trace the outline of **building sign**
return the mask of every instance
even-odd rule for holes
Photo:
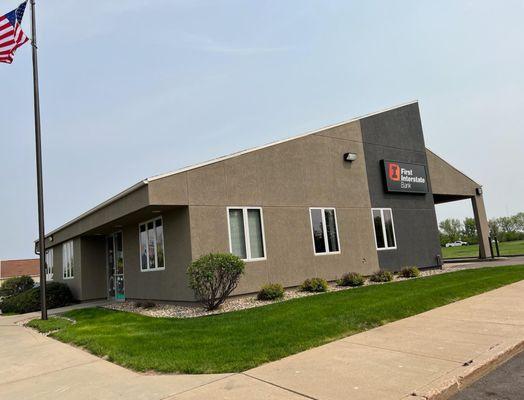
[[[386,183],[386,188],[388,192],[426,193],[428,193],[427,175],[425,165],[382,160],[383,167]]]

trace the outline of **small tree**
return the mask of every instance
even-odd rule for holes
[[[453,242],[459,239],[463,231],[462,226],[460,220],[456,219],[449,218],[440,222],[439,227],[442,233],[448,237],[449,241]]]
[[[195,292],[195,297],[205,306],[207,310],[215,310],[220,306],[237,286],[240,278],[244,272],[245,264],[240,258],[234,255],[225,253],[208,254],[201,257],[192,263],[188,269],[189,286]]]
[[[497,219],[490,219],[488,222],[489,227],[490,231],[490,235],[493,237],[495,237],[500,241],[502,237],[502,232],[501,234],[500,226]]]
[[[468,217],[464,219],[463,226],[464,226],[463,237],[462,239],[470,243],[470,244],[474,243],[474,244],[478,243],[478,240],[476,224],[475,219],[470,217]]]
[[[515,220],[515,225],[518,231],[520,232],[524,232],[524,212],[520,212],[514,216]]]
[[[503,241],[520,240],[524,238],[524,213],[519,213],[513,216],[505,217],[500,217],[495,219],[491,219],[489,222],[490,229],[492,236],[496,236],[499,241]]]
[[[30,276],[24,275],[23,276],[13,277],[8,279],[4,281],[0,288],[0,297],[8,297],[15,296],[21,293],[29,290],[33,288],[35,284],[34,280]]]
[[[511,217],[499,217],[498,220],[499,225],[502,232],[506,234],[515,232],[518,230],[516,224],[517,221],[515,217],[509,216]]]

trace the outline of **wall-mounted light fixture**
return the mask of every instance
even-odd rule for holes
[[[356,160],[357,158],[357,154],[355,153],[349,153],[349,152],[344,154],[344,161],[348,162],[352,162]]]
[[[477,187],[476,190],[476,194],[478,195],[482,195],[483,193],[482,187]]]

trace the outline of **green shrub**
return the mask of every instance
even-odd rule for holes
[[[391,272],[382,270],[376,272],[370,276],[370,280],[373,282],[388,282],[393,280],[393,275]]]
[[[0,309],[4,313],[26,313],[40,310],[40,287],[36,287],[11,297],[4,299],[0,304]],[[57,282],[51,282],[46,285],[47,308],[51,309],[66,306],[72,304],[74,300],[69,287],[65,284]]]
[[[216,254],[207,254],[192,262],[188,269],[189,286],[195,292],[195,297],[205,306],[207,310],[213,310],[218,308],[238,285],[238,282],[245,269],[245,263],[238,257],[232,254],[226,253],[220,253]]]
[[[399,275],[404,278],[411,278],[418,277],[420,274],[420,270],[416,267],[405,267],[400,271]]]
[[[9,297],[17,295],[33,288],[35,284],[34,280],[29,276],[25,275],[23,276],[14,277],[6,279],[0,288],[0,297]]]
[[[310,292],[326,292],[328,289],[328,285],[325,279],[316,277],[314,278],[306,279],[300,287],[300,290]]]
[[[355,287],[364,285],[365,279],[361,274],[353,272],[351,272],[343,275],[339,281],[337,283],[341,286],[346,286]]]
[[[523,240],[524,238],[524,232],[503,232],[498,236],[500,236],[500,240],[499,241],[507,242],[510,241]]]
[[[280,284],[274,283],[270,283],[263,286],[260,290],[257,295],[257,300],[274,300],[283,298],[284,294],[284,287]]]

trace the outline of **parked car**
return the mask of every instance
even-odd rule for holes
[[[455,247],[464,246],[468,245],[468,242],[460,241],[461,240],[453,242],[447,243],[446,242],[445,247]]]

